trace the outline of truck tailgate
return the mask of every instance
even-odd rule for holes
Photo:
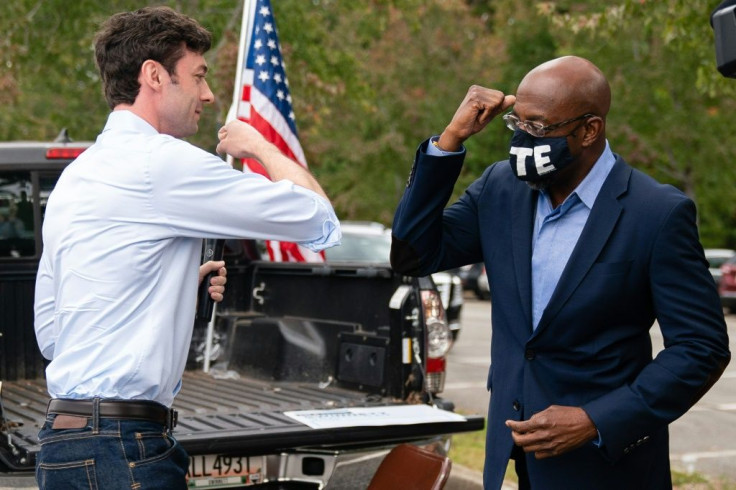
[[[382,406],[402,402],[334,387],[322,387],[312,384],[287,383],[281,382],[269,383],[246,379],[219,379],[203,372],[185,372],[182,391],[178,394],[174,406],[179,412],[178,424],[173,433],[190,454],[199,454],[236,452],[242,455],[260,455],[308,447],[365,446],[384,444],[391,441],[405,441],[436,435],[479,430],[484,427],[484,418],[480,416],[467,416],[465,422],[440,422],[405,425],[368,426],[328,429],[313,429],[294,420],[282,413],[286,411]],[[32,468],[38,448],[37,434],[44,419],[48,397],[44,379],[3,382],[2,393],[5,417],[9,422],[10,442],[20,454],[13,457],[3,441],[0,452],[3,461],[13,469]]]

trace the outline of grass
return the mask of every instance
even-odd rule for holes
[[[461,433],[453,435],[449,455],[454,463],[476,471],[482,472],[484,463],[486,428],[480,431]],[[689,473],[672,469],[673,490],[736,490],[736,483],[723,478],[713,480],[697,472]],[[506,481],[517,482],[517,477],[513,466],[510,462],[506,472]]]
[[[469,468],[476,471],[482,472],[484,463],[485,451],[486,428],[480,431],[453,434],[451,447],[449,455],[453,463]],[[509,463],[506,472],[505,481],[517,482],[517,476],[515,472],[513,464]]]
[[[449,456],[453,462],[476,471],[482,471],[484,461],[486,428],[480,431],[460,433],[452,435],[452,442]]]

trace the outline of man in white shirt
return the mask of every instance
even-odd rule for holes
[[[235,120],[219,130],[218,152],[260,160],[273,179],[235,171],[219,158],[179,139],[196,133],[203,106],[215,100],[205,78],[208,68],[203,55],[210,47],[211,35],[194,20],[163,6],[116,14],[104,23],[95,41],[96,56],[111,114],[96,143],[65,169],[48,201],[43,231],[44,249],[37,277],[35,327],[40,350],[50,361],[46,374],[51,399],[46,423],[39,434],[42,445],[35,472],[41,489],[68,488],[91,484],[95,488],[186,488],[187,454],[171,435],[174,416],[170,408],[180,386],[192,331],[202,237],[274,239],[296,242],[315,251],[339,244],[340,227],[329,200],[311,173],[289,159],[247,124]],[[209,289],[215,300],[221,299],[224,275]],[[209,270],[221,270],[223,263],[212,263],[199,271],[199,281]]]

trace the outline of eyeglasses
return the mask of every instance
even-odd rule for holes
[[[509,112],[502,117],[507,128],[513,131],[519,129],[524,131],[535,137],[542,137],[554,130],[574,122],[591,117],[596,116],[591,113],[587,113],[583,115],[557,123],[545,126],[538,122],[532,121],[522,121],[516,115],[511,112]]]

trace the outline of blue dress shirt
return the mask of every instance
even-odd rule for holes
[[[554,291],[571,254],[576,245],[588,218],[596,198],[604,182],[616,161],[607,141],[605,150],[583,180],[559,207],[553,209],[548,192],[542,191],[538,194],[534,227],[532,262],[532,309],[533,326],[535,330]]]

